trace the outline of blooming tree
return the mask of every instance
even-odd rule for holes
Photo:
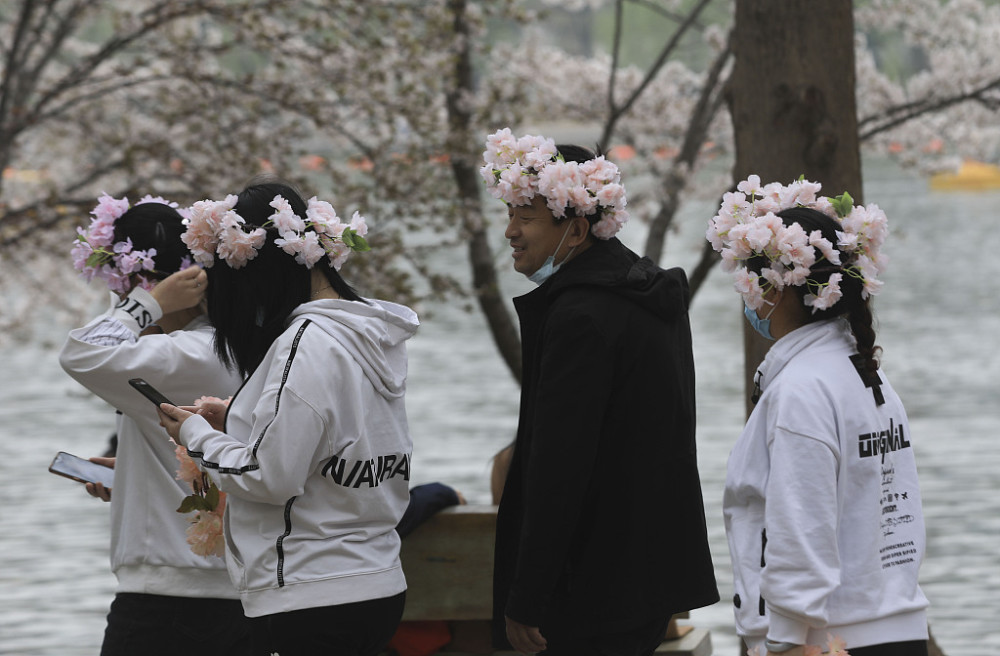
[[[544,12],[569,0],[546,0],[539,15],[523,0],[372,0],[361,3],[350,0],[19,0],[0,5],[3,78],[0,87],[0,238],[0,331],[8,333],[34,306],[67,312],[78,308],[82,296],[68,257],[74,226],[83,224],[100,191],[134,200],[149,192],[184,204],[237,191],[254,172],[272,171],[333,202],[347,217],[358,209],[369,219],[372,254],[351,259],[344,272],[366,292],[409,301],[428,296],[458,295],[471,300],[486,317],[499,350],[516,377],[519,366],[519,339],[496,279],[494,248],[499,241],[501,207],[484,203],[484,186],[478,175],[485,136],[497,129],[555,118],[594,126],[595,138],[623,170],[632,218],[651,223],[645,253],[657,260],[677,210],[691,194],[718,197],[732,181],[704,167],[708,160],[732,157],[732,124],[723,100],[732,62],[728,26],[709,22],[731,5],[725,0],[575,0],[570,8],[596,16],[611,11],[612,35],[605,52],[569,56],[545,30]],[[995,9],[979,0],[876,0],[857,11],[859,138],[909,165],[939,166],[964,155],[987,159],[996,148],[995,93],[1000,74],[990,52],[1000,21]],[[907,78],[893,78],[881,69],[867,38],[879,31],[900,33],[926,55],[924,67]],[[650,64],[626,66],[620,52],[630,38],[622,17],[628,12],[647,12],[650,21],[662,21],[662,48]],[[467,277],[437,267],[438,252],[462,247],[470,264]],[[682,43],[703,42],[707,57],[697,68],[679,58]],[[694,283],[714,261],[710,247]]]

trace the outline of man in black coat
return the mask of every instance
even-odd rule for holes
[[[719,599],[709,549],[696,456],[694,371],[688,315],[689,289],[681,269],[664,270],[633,253],[614,237],[598,239],[593,228],[602,212],[579,217],[570,203],[559,220],[540,193],[527,204],[510,204],[507,231],[515,269],[539,283],[539,288],[514,300],[521,326],[523,372],[519,423],[512,462],[498,511],[494,579],[494,640],[500,647],[505,637],[519,652],[552,655],[650,654],[661,641],[670,615],[711,604]],[[560,160],[583,162],[595,155],[581,147],[559,146]]]

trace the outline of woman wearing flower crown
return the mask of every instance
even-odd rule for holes
[[[358,214],[344,223],[328,203],[313,198],[306,202],[288,185],[270,180],[251,184],[237,196],[195,204],[185,239],[198,261],[208,267],[209,315],[217,330],[217,353],[249,378],[226,409],[161,406],[161,421],[228,496],[225,528],[227,564],[252,624],[260,653],[374,655],[389,641],[401,616],[406,585],[399,559],[399,537],[394,529],[407,507],[411,443],[404,406],[406,367],[405,341],[417,331],[417,317],[408,307],[361,298],[337,272],[351,251],[367,250],[365,220]]]
[[[153,406],[127,383],[130,378],[142,377],[170,398],[190,401],[204,394],[228,397],[239,387],[240,376],[221,365],[213,350],[214,333],[202,309],[206,275],[192,263],[181,237],[185,227],[175,204],[147,196],[132,207],[127,200],[101,196],[89,227],[80,233],[72,251],[76,267],[86,279],[100,278],[112,291],[109,311],[71,333],[59,356],[62,367],[76,380],[117,409],[117,457],[113,496],[99,484],[88,484],[89,492],[111,502],[111,564],[118,581],[101,652],[102,656],[131,656],[135,654],[249,654],[250,629],[222,558],[195,554],[187,541],[188,517],[175,511],[190,490],[176,478],[177,460]]]
[[[762,186],[755,175],[726,196],[707,233],[743,297],[747,319],[765,339],[776,340],[756,374],[755,407],[730,455],[723,505],[735,580],[736,629],[753,651],[791,656],[820,652],[819,644],[848,650],[855,656],[926,656],[926,599],[918,584],[918,570],[924,554],[925,537],[915,459],[905,409],[879,365],[870,300],[882,287],[877,277],[886,264],[881,248],[887,233],[885,214],[875,205],[855,207],[848,194],[835,198],[818,197],[820,185],[806,181]]]

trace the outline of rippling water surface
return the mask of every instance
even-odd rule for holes
[[[893,233],[886,247],[892,261],[877,307],[884,366],[908,408],[919,465],[928,532],[928,552],[920,578],[931,603],[931,628],[948,656],[977,656],[1000,652],[1000,440],[995,439],[1000,423],[1000,295],[996,292],[1000,273],[1000,193],[946,194],[928,192],[924,182],[888,169],[866,170],[866,195],[888,212]],[[68,656],[98,653],[115,582],[107,563],[108,506],[86,496],[81,485],[46,473],[47,464],[59,449],[85,456],[99,454],[113,425],[111,411],[62,374],[55,357],[61,338],[46,343],[0,349],[0,563],[0,654]],[[415,441],[414,482],[441,480],[460,488],[472,502],[487,503],[490,456],[512,438],[516,426],[517,388],[499,360],[480,316],[455,307],[422,307],[423,327],[411,344],[408,410]],[[726,458],[743,421],[740,302],[726,277],[716,270],[696,298],[692,312],[698,380],[700,464],[722,599],[733,596],[720,506]],[[708,204],[688,207],[663,264],[691,268],[700,250],[704,222],[715,208]],[[693,612],[692,622],[711,629],[716,655],[738,656],[728,602]],[[513,296],[532,286],[513,273],[504,282]],[[623,237],[634,246],[641,241],[642,228],[630,225]]]

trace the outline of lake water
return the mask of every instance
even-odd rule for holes
[[[883,166],[866,169],[866,196],[888,212],[892,233],[886,249],[892,260],[876,308],[885,369],[907,406],[919,464],[928,533],[928,551],[920,579],[931,602],[930,626],[948,656],[978,656],[1000,652],[1000,473],[1000,294],[1000,193],[932,193],[923,181]],[[115,582],[107,562],[108,506],[88,497],[79,485],[45,472],[58,449],[86,456],[100,453],[113,424],[110,410],[62,374],[55,357],[64,329],[59,326],[35,345],[5,345],[0,354],[0,560],[0,654],[68,656],[98,653]],[[422,307],[423,327],[412,343],[408,406],[415,443],[414,482],[441,480],[460,488],[473,503],[487,503],[490,456],[513,438],[519,391],[496,354],[480,315],[454,307]],[[741,304],[727,277],[716,270],[694,301],[692,320],[698,377],[699,455],[713,551],[723,600],[733,595],[720,506],[726,459],[743,421],[741,334]],[[687,207],[663,263],[691,268],[699,253],[705,220],[715,209],[708,203]],[[711,629],[716,655],[738,656],[730,606],[726,601],[692,613],[692,623]],[[504,282],[511,296],[528,291],[532,285],[508,270]],[[621,236],[634,247],[642,240],[642,226],[632,225]],[[497,248],[502,246],[502,226],[497,223]],[[104,297],[95,289],[95,308]]]

